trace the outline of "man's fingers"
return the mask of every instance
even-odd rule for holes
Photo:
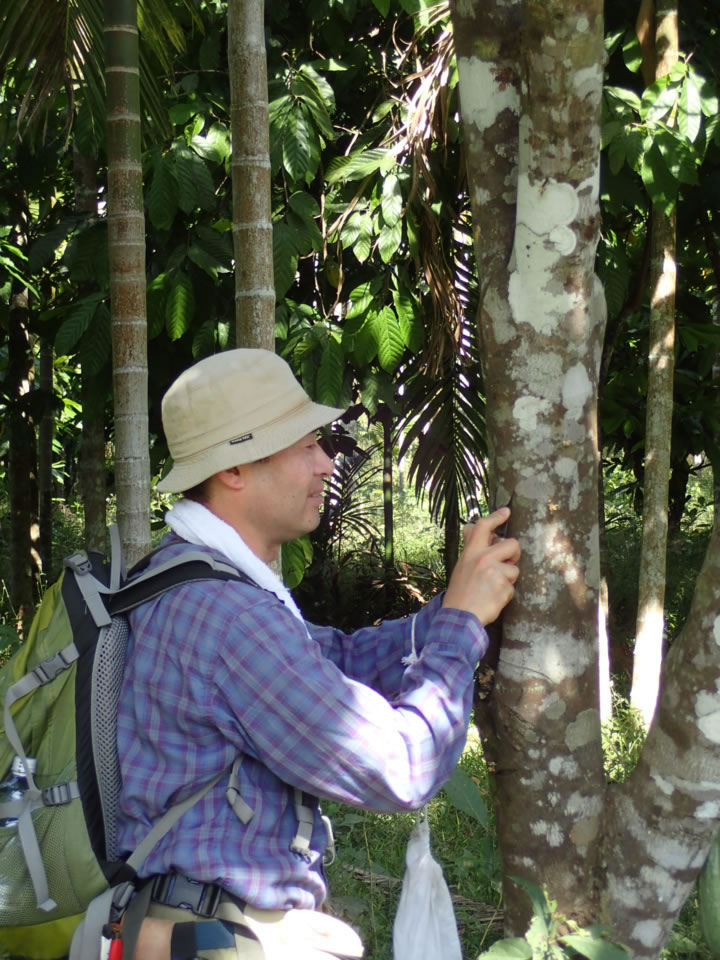
[[[479,519],[474,525],[468,524],[463,529],[464,542],[467,547],[472,543],[473,547],[483,549],[489,546],[493,541],[493,535],[495,530],[507,522],[511,511],[506,507],[502,507],[485,517]]]

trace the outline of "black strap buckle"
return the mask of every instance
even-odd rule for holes
[[[212,918],[215,914],[223,893],[223,888],[217,884],[206,884],[175,873],[155,876],[151,894],[152,901],[166,906],[190,910],[196,915],[207,918]]]

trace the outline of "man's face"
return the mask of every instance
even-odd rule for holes
[[[289,447],[261,461],[245,465],[242,469],[245,480],[245,519],[265,559],[275,557],[281,544],[311,531],[318,526],[323,503],[324,479],[333,473],[333,462],[321,449],[314,431]]]

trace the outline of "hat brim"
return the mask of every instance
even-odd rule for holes
[[[306,435],[343,416],[346,410],[315,403],[309,400],[292,414],[283,418],[281,423],[276,422],[252,429],[233,438],[211,446],[193,455],[174,462],[169,472],[157,483],[156,488],[159,492],[179,493],[193,488],[218,472],[239,465],[253,462],[275,454],[291,446]]]

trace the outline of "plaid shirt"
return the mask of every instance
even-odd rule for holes
[[[177,587],[131,612],[131,636],[118,719],[118,745],[123,782],[118,829],[120,849],[130,852],[167,808],[185,798],[244,754],[240,773],[241,795],[255,812],[247,826],[237,819],[225,797],[226,781],[223,777],[160,841],[139,873],[144,876],[176,870],[203,882],[217,882],[257,908],[314,908],[327,894],[319,855],[309,863],[288,849],[297,829],[291,784],[316,795],[383,813],[420,808],[448,779],[464,745],[470,713],[473,669],[488,645],[484,628],[473,614],[441,607],[439,597],[421,609],[416,618],[416,643],[421,660],[406,670],[400,659],[411,651],[410,620],[391,621],[347,635],[332,628],[301,624],[272,593],[238,582],[205,581]],[[171,535],[158,561],[194,547]],[[325,848],[325,830],[316,816],[312,847],[319,852]]]

